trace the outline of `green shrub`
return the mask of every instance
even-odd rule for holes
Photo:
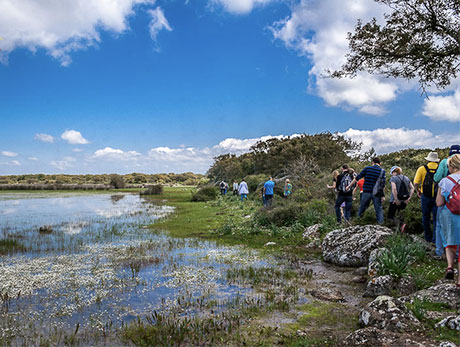
[[[415,241],[407,235],[397,233],[389,237],[386,244],[386,250],[377,260],[379,267],[379,275],[390,275],[397,278],[403,277],[409,273],[409,265],[415,261],[423,261],[426,256],[426,251],[424,245],[420,242]]]
[[[111,176],[110,174],[110,183],[108,183],[116,189],[121,189],[125,187],[125,183],[122,176],[116,174],[112,174]]]
[[[194,193],[192,193],[192,201],[198,202],[199,201],[208,201],[215,200],[217,197],[219,193],[217,187],[211,186],[204,186]]]
[[[297,204],[291,203],[276,206],[270,209],[263,208],[256,212],[255,217],[256,223],[263,226],[271,225],[282,226],[289,226],[295,223],[302,212],[302,206]]]
[[[140,193],[142,195],[159,195],[163,194],[163,186],[160,184],[156,184],[158,185],[153,185],[146,187],[148,188]]]

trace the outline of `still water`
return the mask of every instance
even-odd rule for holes
[[[223,247],[210,242],[193,239],[174,239],[163,233],[152,233],[146,226],[172,212],[172,208],[133,194],[111,194],[16,193],[0,195],[0,241],[7,240],[15,245],[3,249],[0,255],[0,341],[14,341],[18,343],[25,343],[63,331],[73,331],[78,324],[80,330],[96,330],[104,332],[155,311],[188,314],[200,314],[204,302],[214,301],[213,310],[219,310],[219,304],[242,297],[257,296],[251,289],[242,284],[228,283],[226,274],[229,268],[271,266],[267,259],[261,259],[255,251],[234,247]]]

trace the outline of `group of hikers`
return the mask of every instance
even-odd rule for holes
[[[396,213],[405,209],[416,191],[421,202],[422,220],[425,240],[436,245],[436,252],[439,257],[445,252],[448,264],[445,278],[454,279],[454,272],[453,268],[456,255],[460,249],[460,145],[451,145],[448,157],[440,161],[437,152],[430,152],[425,158],[426,162],[417,169],[413,182],[403,174],[400,166],[393,166],[390,170],[391,193],[389,202],[388,219],[394,221]],[[337,220],[340,224],[343,217],[347,223],[350,219],[350,214],[354,193],[359,187],[360,191],[360,202],[357,216],[361,217],[372,201],[374,206],[377,222],[382,225],[384,218],[382,203],[384,199],[385,171],[381,166],[380,159],[377,157],[372,160],[372,165],[365,167],[358,175],[346,165],[342,165],[342,172],[333,172],[333,184],[327,187],[335,189],[337,195],[335,206]],[[460,288],[460,276],[456,286]],[[400,230],[404,232],[405,224],[402,225]],[[460,261],[458,270],[460,274]]]
[[[415,192],[421,200],[422,221],[425,240],[436,245],[436,252],[439,257],[445,253],[448,265],[445,276],[448,280],[454,278],[454,266],[455,258],[460,250],[460,145],[451,145],[448,157],[440,161],[437,152],[430,152],[425,158],[426,162],[418,168],[413,181],[403,174],[402,168],[398,166],[391,167],[389,181],[391,188],[387,218],[394,223],[396,214],[407,207]],[[366,167],[358,174],[344,163],[339,173],[336,169],[333,173],[333,184],[326,187],[333,189],[336,193],[335,209],[337,222],[341,223],[343,218],[349,224],[354,196],[358,189],[360,193],[358,214],[361,218],[372,201],[376,215],[377,223],[382,224],[384,220],[384,215],[382,204],[385,198],[384,190],[386,181],[386,172],[381,166],[381,160],[376,156],[372,161],[372,165]],[[267,207],[271,207],[274,194],[275,183],[270,176],[261,189],[263,204]],[[233,194],[241,196],[241,202],[247,199],[249,192],[247,184],[243,178],[240,183],[233,181]],[[284,197],[288,198],[292,192],[292,185],[287,178],[284,185]],[[227,194],[228,184],[223,180],[219,185],[222,196]],[[405,224],[401,224],[401,232],[405,231]],[[460,275],[456,286],[460,289]],[[460,274],[460,262],[458,262],[458,269]]]
[[[272,177],[269,177],[267,181],[264,184],[261,190],[262,194],[262,200],[264,206],[269,207],[272,205],[272,199],[273,201],[275,183]],[[242,201],[247,200],[249,189],[247,184],[243,178],[239,184],[236,180],[233,183],[233,195],[239,195]],[[292,191],[292,185],[289,179],[286,179],[284,189],[283,195],[286,199],[291,195]],[[228,190],[228,183],[223,180],[218,184],[222,195],[226,195]]]

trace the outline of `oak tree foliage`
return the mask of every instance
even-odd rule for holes
[[[458,75],[460,64],[460,0],[373,0],[389,7],[391,11],[385,14],[385,22],[382,26],[375,18],[368,23],[358,22],[353,33],[348,33],[350,51],[347,55],[347,61],[338,71],[330,72],[330,77],[354,77],[360,71],[366,71],[372,74],[378,74],[390,77],[409,79],[418,79],[419,84],[424,92],[428,86],[435,85],[439,90],[447,87]]]

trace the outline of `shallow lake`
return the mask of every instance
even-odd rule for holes
[[[230,281],[228,275],[230,269],[246,268],[267,270],[275,263],[267,257],[261,258],[257,252],[243,248],[218,246],[214,243],[195,239],[178,239],[169,237],[166,233],[152,233],[146,226],[172,212],[173,208],[133,194],[37,193],[0,194],[0,242],[4,242],[0,258],[0,341],[24,344],[64,332],[74,331],[78,327],[82,331],[98,331],[104,334],[112,329],[156,311],[184,315],[201,315],[208,309],[215,311],[223,310],[230,303],[240,300],[260,300],[259,295],[244,282]]]

